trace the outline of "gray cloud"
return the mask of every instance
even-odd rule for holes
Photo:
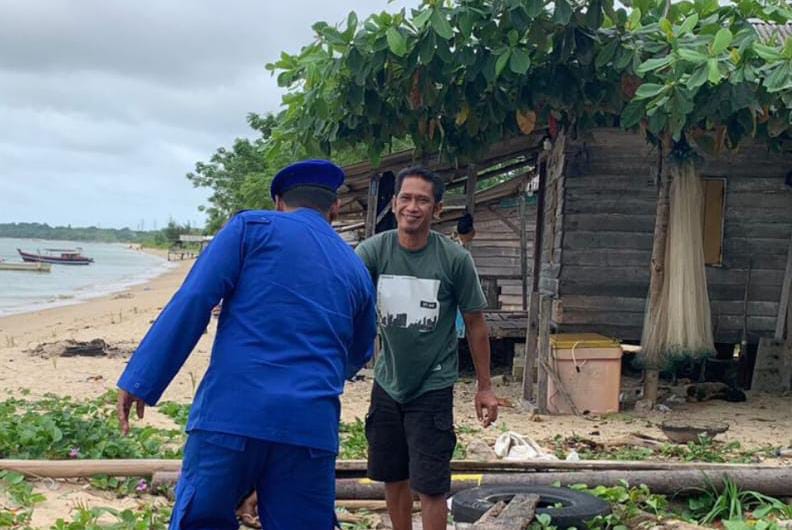
[[[117,226],[163,225],[171,216],[180,221],[204,222],[196,207],[204,202],[207,192],[193,189],[184,176],[198,160],[207,160],[219,145],[230,145],[235,137],[249,135],[244,116],[249,112],[276,112],[282,92],[264,67],[284,50],[295,51],[312,40],[311,24],[321,19],[334,24],[344,21],[349,10],[355,10],[361,18],[373,12],[417,5],[419,1],[347,0],[343,5],[319,0],[294,0],[287,2],[225,0],[143,0],[135,2],[109,2],[105,0],[0,0],[0,222],[35,221],[57,224]]]

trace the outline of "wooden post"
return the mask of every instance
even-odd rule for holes
[[[477,185],[477,178],[478,174],[476,164],[472,163],[468,165],[467,172],[467,178],[465,186],[466,198],[466,211],[472,216],[474,216],[475,206],[475,196]]]
[[[777,319],[774,336],[775,340],[780,341],[784,339],[784,329],[786,318],[790,303],[790,298],[792,295],[792,236],[790,236],[790,240],[784,277]],[[788,329],[787,333],[792,336],[792,329]]]
[[[539,300],[539,316],[537,350],[537,356],[539,360],[538,367],[538,374],[536,403],[540,413],[547,414],[548,410],[547,396],[548,390],[548,374],[544,367],[550,363],[550,320],[552,309],[552,296],[546,295],[541,295]]]
[[[533,383],[533,376],[537,353],[537,341],[539,325],[539,286],[541,274],[542,248],[542,243],[544,224],[544,211],[547,165],[544,155],[540,154],[537,159],[537,169],[539,177],[533,246],[533,258],[530,294],[528,306],[523,382],[522,395],[524,401],[531,402],[538,405],[538,395],[535,391]],[[525,281],[527,288],[527,277]]]
[[[546,182],[547,176],[547,163],[544,157],[540,155],[538,163],[539,179],[538,188],[535,231],[533,245],[532,291],[533,292],[539,292],[542,258],[543,240],[545,213]]]
[[[536,404],[536,398],[534,390],[534,375],[536,363],[537,349],[538,321],[539,293],[534,291],[530,296],[527,322],[526,337],[524,352],[525,357],[522,386],[522,398],[524,402],[528,402]]]
[[[651,270],[649,296],[647,311],[650,322],[656,318],[659,301],[664,281],[665,271],[666,244],[667,240],[670,206],[670,198],[671,176],[663,163],[664,149],[661,142],[658,155],[658,196],[656,206],[656,214],[651,262]],[[657,400],[659,382],[660,360],[664,352],[656,351],[649,351],[644,344],[643,349],[644,358],[647,364],[645,368],[644,398],[653,407]]]
[[[520,192],[519,210],[520,226],[520,261],[522,297],[522,306],[523,310],[527,310],[528,306],[528,280],[527,276],[528,272],[527,267],[527,241],[526,212],[527,208],[525,196],[525,191],[521,185]]]
[[[365,237],[366,239],[374,235],[376,226],[378,204],[379,184],[381,175],[378,173],[371,177],[368,191],[366,217],[365,228]]]

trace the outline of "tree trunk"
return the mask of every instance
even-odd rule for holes
[[[656,214],[651,262],[651,270],[649,296],[647,307],[647,318],[650,323],[655,321],[658,316],[658,307],[664,282],[665,272],[666,245],[667,241],[669,220],[671,176],[663,162],[664,150],[661,144],[658,156],[658,196],[656,206]],[[643,349],[643,356],[645,364],[644,399],[653,407],[657,400],[659,381],[659,371],[662,365],[663,352],[645,343]],[[644,326],[644,340],[646,335],[647,326]]]

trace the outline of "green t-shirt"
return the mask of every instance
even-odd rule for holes
[[[400,246],[396,229],[379,234],[361,243],[355,250],[368,268],[377,287],[377,305],[380,331],[383,347],[375,366],[375,380],[395,400],[402,403],[409,401],[428,391],[445,388],[454,384],[458,376],[457,335],[455,325],[457,307],[463,313],[480,311],[487,305],[472,258],[465,249],[442,234],[431,231],[427,246],[417,251],[410,251]]]

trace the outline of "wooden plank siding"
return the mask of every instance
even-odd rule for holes
[[[495,277],[500,290],[500,310],[523,311],[520,251],[520,235],[518,230],[520,224],[519,205],[510,199],[503,205],[498,201],[477,205],[475,216],[476,236],[469,248],[480,276]],[[529,224],[527,238],[528,276],[530,279],[533,251],[533,219],[535,219],[535,206],[529,203],[526,207],[526,219]],[[432,228],[449,236],[455,229],[456,220],[436,223]]]
[[[567,167],[563,177],[564,187],[562,243],[563,261],[558,279],[558,297],[553,317],[561,331],[598,332],[628,340],[639,340],[649,283],[649,266],[652,248],[656,192],[654,181],[657,153],[640,135],[613,129],[599,129],[567,146]],[[785,258],[792,229],[792,190],[784,184],[784,175],[792,169],[790,155],[773,154],[760,144],[745,145],[737,153],[725,153],[716,159],[706,159],[700,169],[701,176],[726,178],[725,210],[722,266],[706,268],[716,342],[738,342],[743,326],[743,299],[748,262],[752,267],[748,306],[748,334],[751,342],[772,334],[783,280]]]

